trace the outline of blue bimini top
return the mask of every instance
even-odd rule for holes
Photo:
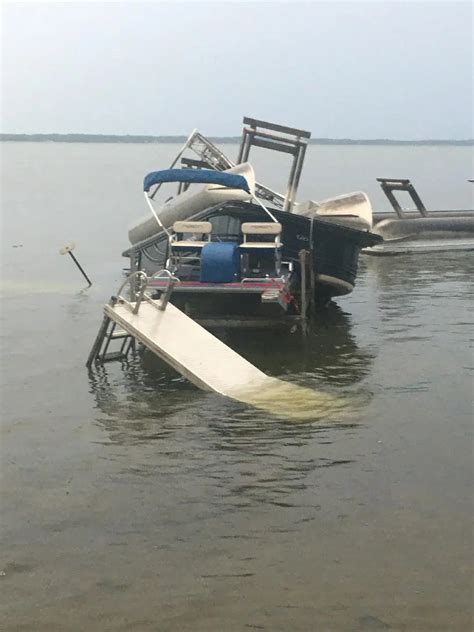
[[[200,183],[215,184],[230,188],[243,190],[250,194],[248,182],[243,176],[236,174],[225,172],[203,169],[195,169],[185,168],[183,169],[171,169],[153,172],[149,173],[144,179],[144,191],[148,192],[153,185],[161,183],[172,182]]]

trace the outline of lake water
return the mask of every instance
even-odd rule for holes
[[[84,365],[101,318],[101,306],[120,284],[129,224],[146,211],[140,189],[143,174],[168,165],[179,146],[2,143],[2,302],[1,585],[2,629],[45,631],[313,631],[466,631],[472,628],[472,350],[473,253],[451,253],[362,259],[356,289],[317,319],[315,330],[304,343],[299,336],[232,334],[226,341],[267,373],[359,403],[349,418],[329,423],[315,411],[315,421],[296,424],[192,387],[148,354],[124,367],[113,363],[88,375]],[[310,146],[299,198],[319,199],[351,190],[367,190],[377,210],[387,209],[375,177],[410,177],[428,208],[472,208],[472,147],[416,147]],[[257,155],[257,178],[278,190],[283,188],[284,164]],[[95,284],[86,290],[77,270],[58,250],[72,239],[76,242],[76,254]],[[237,147],[223,147],[234,158]]]

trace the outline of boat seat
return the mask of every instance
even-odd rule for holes
[[[212,223],[206,221],[175,221],[172,227],[174,232],[170,235],[169,246],[169,259],[166,265],[170,265],[174,268],[177,268],[181,262],[198,261],[202,250],[205,245],[211,242]],[[193,236],[200,237],[197,239],[188,238]],[[205,240],[202,239],[203,235],[207,237]],[[186,235],[188,239],[182,239]]]
[[[275,272],[276,276],[280,276],[281,270],[281,258],[282,244],[280,240],[282,229],[281,223],[276,222],[246,222],[241,225],[241,229],[243,236],[243,241],[240,245],[240,249],[242,254],[242,263],[243,269],[246,275],[249,267],[248,259],[250,254],[265,251],[274,251],[274,256]],[[261,240],[250,239],[248,237],[256,237]],[[266,241],[261,239],[265,236],[269,238]]]
[[[170,246],[171,250],[201,250],[203,246],[211,241],[212,224],[207,221],[176,221],[173,225],[173,233],[170,239]],[[208,235],[206,240],[187,239],[183,240],[178,237],[185,235]]]
[[[282,228],[281,224],[277,222],[244,222],[241,226],[243,237],[243,241],[240,247],[243,250],[268,249],[281,249],[282,245],[280,239]],[[253,237],[262,235],[273,236],[273,239],[265,241],[249,240],[249,236]]]
[[[172,240],[171,245],[172,249],[177,250],[188,250],[193,249],[198,250],[202,249],[205,244],[209,243],[209,240],[204,241],[198,240]]]

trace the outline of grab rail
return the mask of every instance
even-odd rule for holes
[[[112,307],[119,301],[128,307],[133,314],[138,314],[141,305],[144,300],[160,311],[165,310],[170,299],[174,287],[179,280],[168,270],[164,269],[148,277],[144,271],[137,271],[129,275],[122,283],[116,295],[112,296],[110,303]],[[161,277],[166,277],[168,282],[159,302],[154,300],[146,293],[150,280]],[[129,283],[132,287],[132,293],[135,295],[135,303],[130,302],[120,294]],[[138,291],[133,287],[132,282],[138,280]]]

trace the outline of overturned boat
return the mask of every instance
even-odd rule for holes
[[[377,178],[393,209],[387,212],[374,212],[369,197],[362,191],[350,193],[319,202],[309,201],[296,206],[295,212],[308,217],[317,216],[337,224],[368,230],[384,239],[381,242],[363,249],[363,254],[382,255],[453,250],[474,250],[474,210],[427,210],[414,186],[409,179]],[[409,193],[415,208],[411,210],[402,209],[394,193],[396,191]]]
[[[392,207],[393,211],[384,213],[374,213],[372,231],[383,237],[383,242],[366,249],[365,253],[375,255],[454,250],[474,250],[474,210],[427,210],[414,186],[409,179],[399,179],[377,178]],[[401,191],[409,194],[416,208],[409,211],[402,209],[393,191]]]
[[[309,311],[335,297],[350,293],[354,288],[360,250],[383,241],[381,237],[371,234],[363,224],[343,225],[316,214],[309,216],[297,211],[295,199],[309,133],[252,119],[243,119],[246,124],[238,161],[236,166],[195,130],[169,169],[148,174],[144,181],[144,195],[151,214],[134,225],[128,233],[132,246],[122,254],[130,259],[131,272],[142,270],[151,278],[149,284],[159,295],[168,281],[159,273],[166,270],[177,279],[171,301],[194,319],[208,326],[250,326],[287,325],[293,321],[304,321]],[[254,171],[247,158],[252,145],[293,154],[293,162],[286,195],[281,195],[256,182]],[[165,182],[178,184],[178,194],[155,208],[154,203],[158,191]],[[187,148],[198,149],[200,160],[191,159],[183,155]],[[182,168],[174,168],[180,158]]]

